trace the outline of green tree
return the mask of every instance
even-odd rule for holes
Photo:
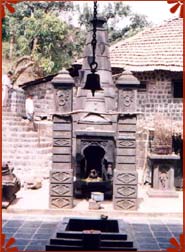
[[[61,16],[61,11],[67,11],[72,8],[71,3],[62,2],[54,3],[26,3],[28,2],[16,5],[16,11],[14,15],[7,16],[3,21],[3,45],[4,50],[3,54],[13,62],[13,67],[15,71],[15,80],[29,67],[34,66],[34,71],[37,75],[42,76],[48,74],[57,72],[60,68],[69,66],[73,58],[81,52],[82,43],[81,39],[83,36],[78,36],[80,33],[78,28],[76,28],[62,20]],[[9,52],[7,49],[7,45],[9,42]]]

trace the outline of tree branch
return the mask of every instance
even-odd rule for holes
[[[34,63],[36,62],[32,61],[23,66],[18,68],[15,72],[14,77],[14,83],[16,81],[23,72],[31,66],[35,64]]]

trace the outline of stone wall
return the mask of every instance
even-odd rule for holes
[[[173,73],[166,71],[153,71],[155,72],[135,73],[135,76],[142,82],[144,81],[146,84],[146,89],[138,89],[137,100],[137,112],[141,113],[143,114],[138,115],[137,122],[137,139],[136,143],[137,147],[137,151],[136,158],[137,156],[136,165],[137,169],[139,172],[139,183],[141,183],[143,178],[143,171],[146,167],[146,156],[148,149],[148,141],[149,135],[148,129],[153,130],[155,129],[155,120],[161,117],[165,117],[169,123],[169,127],[172,127],[172,132],[177,130],[182,132],[183,112],[183,107],[182,98],[173,98],[173,88],[172,79],[179,78],[181,77],[182,73]]]
[[[183,111],[183,107],[182,98],[173,98],[173,89],[172,80],[174,77],[179,78],[181,73],[172,74],[172,73],[165,71],[156,71],[152,72],[140,73],[135,74],[137,78],[141,81],[146,81],[146,90],[138,89],[137,102],[137,108],[138,112],[144,113],[145,120],[152,124],[155,114],[159,113],[172,119],[172,120],[182,122]]]
[[[25,94],[29,94],[33,95],[33,99],[35,108],[35,116],[48,116],[53,113],[55,106],[54,91],[55,93],[54,88],[51,82],[44,82],[46,83],[35,84],[34,86],[34,84],[24,88],[25,90]]]

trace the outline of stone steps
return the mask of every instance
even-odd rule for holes
[[[33,131],[33,125],[20,117],[15,113],[7,112],[3,112],[2,133],[2,141],[3,139],[2,148],[2,153],[3,161],[10,161],[14,167],[14,172],[20,179],[22,183],[25,181],[25,178],[29,178],[30,176],[35,175],[41,177],[45,177],[49,176],[49,170],[51,169],[52,161],[52,127],[51,129],[52,122],[37,122],[38,131]]]

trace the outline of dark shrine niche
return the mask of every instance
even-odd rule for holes
[[[76,178],[75,187],[75,197],[90,197],[91,192],[96,191],[105,193],[105,197],[110,198],[112,197],[112,187],[113,171],[115,164],[115,145],[114,140],[109,138],[103,137],[84,137],[80,138],[77,138],[76,167],[75,174]]]

